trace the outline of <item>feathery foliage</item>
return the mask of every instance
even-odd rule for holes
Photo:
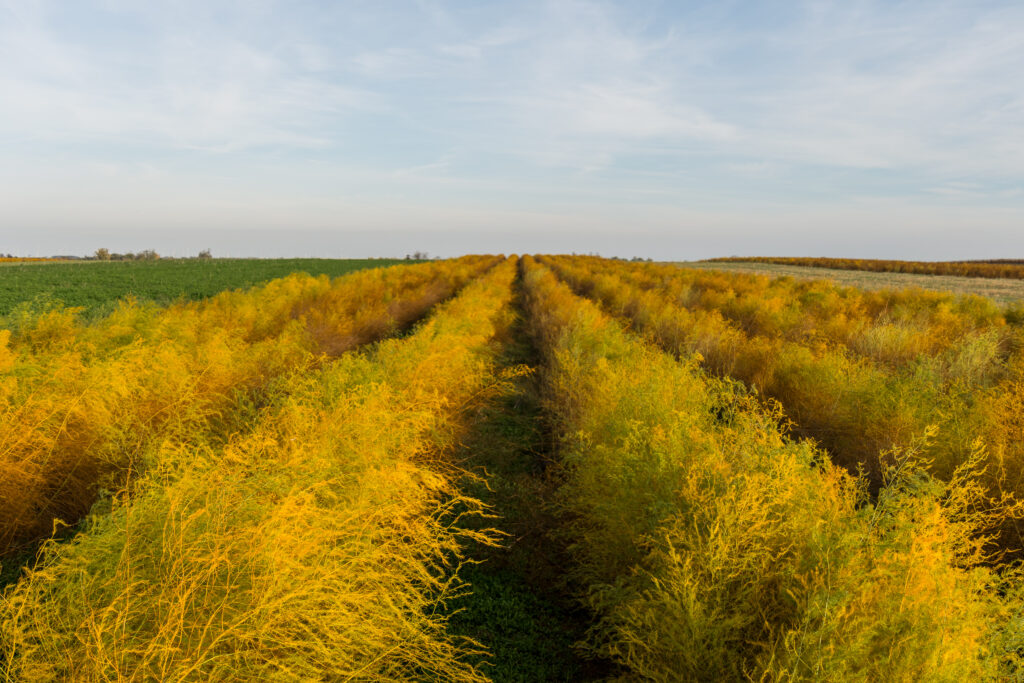
[[[605,676],[609,661],[624,680],[899,681],[1008,680],[1023,675],[1024,569],[1013,553],[1024,483],[1024,346],[1014,315],[981,300],[910,291],[869,293],[847,288],[567,257],[519,260],[517,295],[515,259],[469,258],[365,271],[334,280],[295,275],[249,290],[163,308],[129,301],[91,324],[64,307],[20,312],[0,334],[0,538],[10,559],[41,540],[36,558],[0,596],[0,681],[370,680],[482,681],[516,674],[510,660],[489,668],[487,650],[510,653],[544,635],[508,635],[515,623],[585,633],[579,652],[598,661],[528,670]],[[543,610],[544,600],[526,600],[531,548],[558,550],[539,564],[559,606],[557,618],[529,619],[514,610]],[[517,555],[494,571],[464,571],[472,548],[507,542]],[[508,362],[512,352],[539,360],[523,398],[524,371]],[[500,462],[521,450],[531,461],[529,479],[517,476],[524,463]],[[550,654],[568,646],[564,636],[547,643]]]
[[[496,370],[493,336],[508,320],[514,263],[508,260],[465,289],[407,338],[384,341],[365,353],[346,354],[316,370],[287,377],[274,404],[261,411],[254,425],[219,444],[165,438],[158,461],[137,479],[131,494],[112,497],[106,510],[94,510],[83,531],[68,543],[47,543],[41,564],[4,595],[0,636],[6,680],[446,680],[479,681],[486,679],[464,660],[479,648],[473,642],[447,636],[438,606],[463,590],[456,572],[463,537],[493,543],[493,534],[459,525],[463,515],[482,513],[480,504],[455,489],[456,471],[444,461],[479,401],[505,381]]]
[[[56,309],[20,318],[13,331],[0,331],[0,552],[9,553],[52,533],[59,523],[73,524],[81,518],[101,491],[121,492],[138,472],[149,468],[161,457],[163,441],[220,439],[243,427],[248,415],[272,395],[276,380],[408,325],[493,263],[493,257],[467,257],[461,260],[361,271],[333,281],[296,274],[246,292],[226,292],[202,303],[181,303],[164,309],[129,302],[93,325],[80,322],[72,309]]]
[[[979,440],[984,445],[983,476],[992,495],[1024,498],[1024,442],[1019,437],[1019,416],[1024,408],[1021,379],[1024,368],[1024,347],[1021,330],[970,297],[960,299],[920,292],[890,292],[877,295],[891,303],[903,299],[903,319],[958,320],[933,329],[930,321],[915,336],[939,335],[945,340],[940,344],[923,343],[921,347],[942,348],[930,355],[922,350],[911,360],[889,365],[853,352],[841,341],[795,341],[782,334],[753,333],[721,312],[733,299],[741,299],[756,313],[759,287],[769,314],[775,307],[771,279],[710,273],[714,287],[693,285],[708,277],[665,267],[614,263],[596,259],[560,257],[545,260],[580,293],[596,298],[608,311],[623,318],[665,349],[684,357],[699,352],[706,368],[718,375],[736,378],[781,403],[799,434],[819,440],[835,461],[854,473],[864,468],[876,489],[880,485],[887,462],[885,452],[906,447],[930,425],[938,425],[937,435],[923,447],[918,459],[940,478],[949,481],[960,467],[977,453]],[[1008,550],[1021,549],[1021,524],[1008,524],[999,543]],[[711,300],[695,305],[694,290],[718,292]],[[874,328],[880,340],[887,323]],[[742,295],[728,293],[731,282]],[[827,327],[817,326],[820,334],[828,334]],[[908,311],[921,308],[916,317]]]
[[[972,475],[978,461],[969,461],[947,483],[931,477],[917,463],[913,449],[894,452],[876,503],[867,500],[865,483],[836,468],[808,442],[792,442],[779,430],[780,413],[765,408],[736,383],[704,375],[695,356],[680,362],[631,336],[590,303],[577,297],[543,267],[529,264],[526,279],[531,317],[544,358],[548,406],[560,446],[563,482],[559,498],[565,524],[560,532],[569,542],[576,563],[570,574],[596,619],[586,646],[621,663],[635,680],[994,680],[1017,673],[1021,633],[1020,573],[1016,567],[990,570],[978,531],[998,513]]]

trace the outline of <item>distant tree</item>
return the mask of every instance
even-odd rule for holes
[[[135,260],[155,260],[159,259],[159,255],[156,251],[151,249],[147,249],[142,251],[135,255]]]
[[[197,258],[202,259],[212,259],[211,249],[204,249],[199,252]]]
[[[104,248],[100,248],[95,251],[94,255],[97,260],[106,261],[111,260],[111,255],[108,249]]]

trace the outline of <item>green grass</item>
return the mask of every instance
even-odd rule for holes
[[[471,593],[448,606],[454,611],[448,623],[450,633],[474,638],[491,652],[476,662],[495,683],[567,682],[604,680],[611,673],[607,662],[583,659],[573,645],[583,639],[590,619],[564,586],[565,550],[549,535],[556,522],[556,514],[548,504],[554,486],[545,473],[550,455],[535,371],[517,378],[509,392],[481,410],[455,459],[482,478],[463,485],[468,493],[489,505],[496,518],[480,521],[481,525],[496,528],[507,534],[501,548],[476,547],[468,555],[473,564],[464,565],[458,575],[469,584]],[[519,318],[503,341],[502,366],[535,369],[539,360]]]
[[[53,303],[83,308],[86,318],[94,318],[112,311],[118,300],[130,296],[164,305],[180,298],[195,300],[211,296],[226,289],[246,288],[296,272],[335,277],[362,269],[408,262],[396,259],[297,259],[163,259],[152,261],[108,262],[16,263],[0,265],[0,316],[6,316],[23,303],[37,308]]]

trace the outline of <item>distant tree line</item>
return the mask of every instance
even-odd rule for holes
[[[94,252],[93,259],[101,261],[142,261],[157,260],[161,257],[155,250],[149,249],[135,253],[131,252],[121,253],[111,252],[105,248],[99,248]],[[212,255],[210,249],[206,249],[199,252],[196,258],[201,259],[211,259]]]
[[[99,248],[94,253],[94,259],[102,261],[119,261],[142,260],[156,260],[160,258],[158,253],[153,250],[144,250],[137,253],[130,252],[122,253],[113,253],[105,248]]]

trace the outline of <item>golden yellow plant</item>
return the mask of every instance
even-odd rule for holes
[[[582,600],[596,616],[585,647],[622,665],[629,680],[675,681],[680,680],[999,680],[1019,672],[1022,639],[1021,573],[1016,565],[992,571],[980,531],[994,522],[991,516],[1015,512],[992,502],[974,477],[981,455],[977,452],[946,482],[930,477],[919,463],[924,442],[889,454],[876,502],[866,495],[867,484],[836,467],[808,442],[793,442],[780,431],[781,413],[768,409],[736,383],[705,375],[695,357],[680,362],[626,333],[588,301],[579,298],[543,268],[528,261],[525,283],[530,318],[545,361],[542,376],[560,457],[558,504],[565,520],[560,532],[575,562],[570,572]]]
[[[58,520],[72,525],[85,514],[101,489],[120,492],[137,472],[152,466],[148,456],[163,439],[219,440],[244,427],[249,417],[273,392],[274,380],[407,325],[495,262],[494,257],[467,257],[462,260],[362,271],[335,280],[294,275],[245,292],[226,292],[205,302],[174,305],[165,309],[127,302],[107,318],[89,326],[79,323],[73,309],[55,310],[20,320],[13,333],[3,336],[0,374],[0,554],[11,553],[51,534]]]
[[[993,494],[1012,493],[1024,501],[1024,487],[1018,463],[1024,462],[1024,446],[1011,436],[1015,373],[1021,362],[1020,329],[993,315],[993,305],[934,293],[910,292],[864,293],[860,303],[868,309],[878,306],[871,297],[914,313],[900,313],[896,318],[907,321],[916,315],[936,323],[914,335],[938,334],[944,341],[933,346],[934,356],[921,352],[914,361],[895,368],[855,354],[834,340],[796,342],[783,335],[749,333],[717,310],[691,304],[694,290],[717,292],[717,304],[727,308],[738,295],[727,294],[731,282],[754,309],[759,291],[773,281],[721,273],[697,274],[665,266],[640,266],[584,257],[544,258],[575,290],[598,299],[607,310],[626,319],[668,351],[679,354],[701,353],[706,368],[717,374],[736,378],[781,403],[799,435],[813,438],[826,447],[834,461],[854,472],[863,467],[876,487],[880,486],[885,463],[881,453],[908,444],[930,424],[937,423],[941,430],[922,455],[932,473],[946,480],[971,456],[976,439],[983,438],[990,447],[984,475]],[[861,343],[895,334],[893,324],[885,323],[860,337]],[[1021,548],[1017,531],[999,541],[1006,548]],[[716,286],[694,284],[708,277]],[[848,294],[851,288],[832,288]]]
[[[220,444],[166,441],[154,466],[137,479],[132,495],[111,498],[110,511],[96,510],[84,530],[68,543],[48,542],[41,564],[4,595],[0,631],[0,669],[8,680],[109,680],[128,681],[487,680],[464,660],[480,646],[448,635],[438,606],[463,590],[457,575],[462,538],[494,542],[489,532],[464,530],[460,518],[482,512],[480,504],[457,491],[453,466],[443,460],[481,401],[504,381],[497,369],[495,339],[508,324],[514,264],[510,259],[467,287],[406,338],[388,340],[363,353],[346,354],[319,369],[287,377],[273,405],[261,411],[255,424]]]

